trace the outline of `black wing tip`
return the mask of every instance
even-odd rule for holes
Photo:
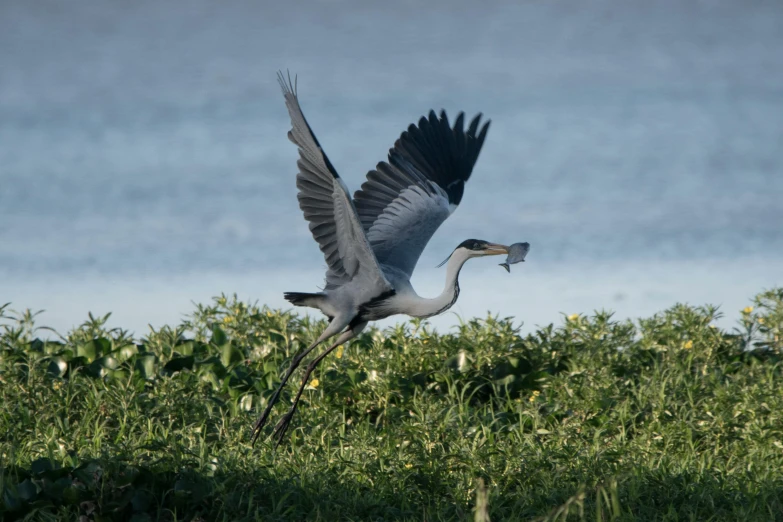
[[[465,180],[457,180],[448,186],[445,190],[447,194],[450,205],[458,206],[461,202],[464,192]]]
[[[483,139],[486,135],[490,126],[491,122],[489,119],[485,121],[481,127],[478,138],[483,142]],[[476,116],[477,121],[480,118],[481,114],[480,114]]]
[[[449,133],[458,134],[463,134],[475,138],[480,124],[483,117],[483,113],[479,112],[471,119],[466,133],[464,126],[465,115],[464,111],[458,111],[453,127],[449,124],[449,120],[445,109],[440,109],[440,115],[437,115],[435,111],[431,109],[427,115],[419,118],[418,123],[411,123],[401,136],[404,139],[408,135],[424,131],[432,127],[440,127],[444,122]],[[480,134],[485,135],[492,121],[488,119],[482,123]]]
[[[465,111],[458,111],[457,117],[453,126],[449,125],[449,120],[445,109],[441,109],[438,117],[434,110],[430,110],[427,117],[422,116],[419,121],[420,126],[422,122],[428,122],[434,125],[440,122],[445,122],[453,132],[464,132]],[[471,120],[468,126],[468,130],[467,135],[473,135],[473,137],[481,124],[481,129],[480,133],[486,134],[485,129],[488,129],[492,119],[488,119],[482,123],[483,113],[479,111]],[[413,123],[409,128],[416,126]]]
[[[476,137],[476,133],[478,130],[480,124],[481,126],[481,131],[479,131],[479,135],[482,134],[486,134],[486,130],[490,127],[489,126],[492,120],[488,119],[482,124],[481,120],[483,116],[483,113],[479,112],[472,118],[468,126],[467,136]]]
[[[484,113],[475,114],[465,130],[465,112],[459,111],[453,126],[450,125],[445,109],[440,109],[439,114],[432,108],[427,114],[419,119],[418,124],[411,124],[402,134],[389,154],[390,162],[395,155],[401,155],[418,166],[427,177],[439,184],[448,194],[450,204],[458,204],[461,199],[465,182],[469,179],[488,131],[491,120],[481,121]]]
[[[463,197],[465,184],[470,177],[489,127],[489,119],[479,128],[483,113],[473,116],[466,133],[465,129],[466,117],[464,112],[458,111],[454,124],[450,127],[446,109],[440,109],[439,114],[431,108],[426,114],[421,116],[417,123],[411,123],[395,142],[388,154],[388,164],[383,162],[378,164],[375,171],[369,171],[367,180],[353,196],[365,230],[369,229],[385,207],[394,200],[401,184],[419,183],[427,181],[434,183],[444,192],[452,211],[459,205]],[[384,187],[383,179],[376,179],[383,170],[383,177],[395,180]],[[432,186],[427,183],[422,183],[426,189]]]

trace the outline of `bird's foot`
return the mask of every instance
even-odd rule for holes
[[[267,421],[272,409],[273,403],[271,401],[258,420],[255,424],[253,428],[251,443],[254,446],[261,433],[261,432]]]
[[[273,434],[273,438],[276,439],[276,445],[279,446],[283,439],[286,433],[295,412],[295,409],[292,408],[283,416],[275,427]]]

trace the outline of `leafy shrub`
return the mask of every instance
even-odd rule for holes
[[[677,305],[648,319],[617,321],[608,312],[568,316],[559,326],[549,325],[523,337],[511,318],[490,317],[463,322],[450,334],[436,333],[426,322],[415,320],[384,330],[372,329],[325,360],[308,387],[286,442],[277,451],[263,438],[255,449],[249,446],[250,427],[277,386],[290,358],[318,335],[326,323],[221,296],[177,326],[152,330],[141,340],[106,326],[107,317],[93,317],[63,336],[36,325],[36,314],[0,309],[0,518],[11,520],[22,518],[104,520],[468,520],[478,497],[477,519],[510,519],[766,520],[783,518],[783,370],[783,289],[760,293],[740,315],[737,329],[729,332],[712,326],[719,313],[715,308]],[[294,378],[275,414],[283,411],[298,380]]]

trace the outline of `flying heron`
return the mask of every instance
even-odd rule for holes
[[[379,162],[352,199],[347,188],[318,142],[300,107],[295,83],[279,71],[278,76],[292,124],[288,137],[299,149],[298,172],[296,178],[299,205],[328,264],[323,292],[311,293],[290,292],[283,295],[293,305],[316,308],[329,318],[328,326],[308,348],[296,355],[254,427],[252,441],[254,445],[282,389],[303,359],[321,343],[335,336],[336,340],[309,363],[291,407],[275,427],[273,435],[278,444],[282,441],[310,375],[320,362],[338,346],[357,336],[369,323],[400,313],[423,319],[445,312],[457,301],[459,290],[458,276],[463,264],[471,258],[509,253],[508,246],[477,239],[468,239],[459,244],[447,259],[445,289],[435,298],[422,298],[413,290],[410,279],[421,253],[436,230],[457,208],[488,131],[489,121],[480,126],[481,114],[475,116],[464,131],[464,113],[459,113],[452,128],[444,110],[438,115],[433,111],[403,132],[388,154],[388,162]]]

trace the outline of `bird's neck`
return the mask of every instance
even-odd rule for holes
[[[409,315],[420,318],[430,317],[444,312],[453,306],[457,300],[460,291],[458,279],[459,274],[462,267],[469,257],[458,254],[456,251],[449,260],[447,265],[445,286],[441,294],[436,297],[431,299],[423,298],[418,298],[412,311]]]

